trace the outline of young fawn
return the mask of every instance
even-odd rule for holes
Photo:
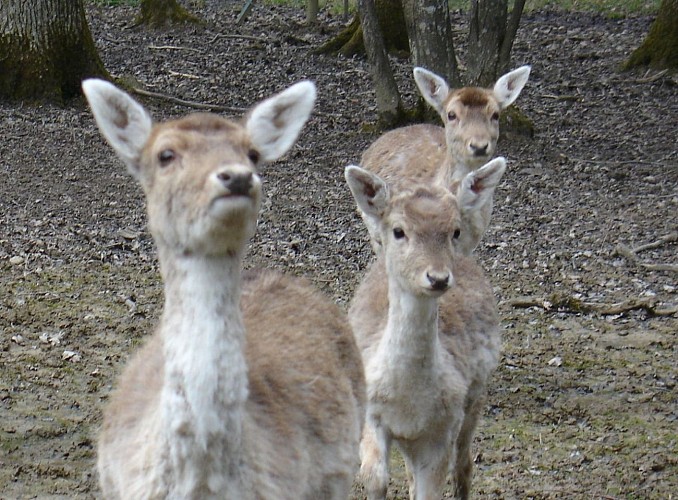
[[[529,78],[530,66],[523,66],[499,78],[492,89],[473,87],[450,89],[444,79],[422,68],[414,68],[414,77],[422,96],[440,114],[445,128],[428,124],[420,124],[399,128],[388,132],[375,141],[362,155],[361,165],[367,170],[377,174],[395,190],[414,182],[421,183],[438,182],[445,187],[458,182],[484,164],[494,155],[499,134],[499,113],[515,101]],[[482,210],[476,211],[468,222],[474,230],[466,232],[459,246],[460,250],[467,255],[475,249],[490,223],[493,197],[489,196]],[[364,217],[374,249],[379,252],[380,244],[377,228],[372,226],[369,218]]]
[[[362,480],[370,500],[385,499],[389,476],[388,463],[391,445],[396,444],[405,460],[410,484],[410,498],[416,500],[439,500],[449,470],[453,467],[457,497],[468,498],[472,475],[471,445],[474,431],[483,410],[487,383],[498,362],[500,347],[500,331],[496,303],[490,283],[474,260],[461,254],[456,247],[463,231],[462,213],[479,210],[491,195],[491,190],[480,188],[475,191],[473,181],[462,180],[456,195],[438,185],[411,185],[394,193],[378,175],[352,165],[346,169],[346,179],[357,204],[377,230],[383,247],[357,289],[349,310],[349,319],[363,356],[368,394],[367,418],[360,449]],[[503,171],[504,158],[497,158],[488,165]]]
[[[363,365],[344,312],[305,281],[272,272],[242,273],[242,259],[255,228],[262,195],[262,185],[256,167],[281,156],[291,147],[311,112],[315,97],[315,85],[303,81],[253,107],[244,120],[230,121],[212,114],[196,114],[154,125],[145,109],[122,91],[102,80],[86,80],[82,87],[101,131],[146,194],[149,228],[157,245],[166,299],[157,330],[129,362],[107,407],[98,444],[98,469],[104,498],[130,499],[157,498],[192,499],[346,499],[358,465],[358,447],[364,418],[365,394]]]

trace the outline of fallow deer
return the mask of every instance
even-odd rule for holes
[[[529,78],[530,66],[523,66],[500,77],[491,89],[476,87],[450,88],[443,78],[423,68],[414,68],[414,78],[423,97],[439,113],[445,128],[428,124],[413,125],[392,130],[378,138],[363,154],[361,164],[365,169],[377,174],[395,190],[414,182],[424,183],[437,182],[445,186],[455,185],[468,174],[482,166],[494,155],[499,134],[499,113],[515,101]],[[467,232],[460,248],[467,256],[475,249],[480,240],[479,235],[484,233],[489,225],[492,211],[492,195],[486,205],[469,220],[473,228],[473,232]],[[380,247],[376,228],[371,225],[368,218],[364,217],[374,249],[378,252]]]
[[[411,500],[440,500],[449,469],[454,469],[457,497],[468,498],[472,475],[471,443],[476,426],[483,410],[487,383],[498,362],[500,347],[500,333],[497,306],[490,283],[472,257],[462,255],[456,247],[463,228],[461,213],[480,209],[492,193],[488,189],[473,190],[473,183],[462,180],[456,195],[436,184],[410,185],[395,192],[377,175],[354,165],[346,168],[346,179],[358,206],[378,231],[383,247],[357,289],[349,309],[349,319],[363,356],[367,385],[368,402],[366,423],[360,450],[362,480],[370,500],[385,499],[389,477],[388,463],[391,445],[395,444],[403,455],[408,473]],[[498,158],[489,164],[503,168],[504,158]]]
[[[83,88],[101,132],[145,191],[149,228],[157,245],[165,293],[164,309],[156,331],[129,362],[107,407],[98,444],[98,472],[104,498],[130,499],[346,499],[358,466],[358,447],[364,418],[365,392],[362,362],[344,312],[305,280],[267,271],[241,273],[243,254],[255,229],[263,189],[256,167],[280,157],[291,147],[311,112],[315,97],[315,85],[304,81],[256,105],[242,121],[231,121],[212,114],[196,114],[154,125],[147,111],[123,91],[102,80],[85,80]]]

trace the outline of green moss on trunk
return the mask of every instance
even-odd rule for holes
[[[387,51],[404,55],[409,55],[409,42],[401,0],[376,0],[377,17],[384,39],[384,43]],[[314,52],[320,54],[340,54],[346,57],[352,57],[356,55],[366,55],[360,20],[357,15],[352,22],[336,36],[318,48]]]
[[[110,78],[100,59],[90,32],[85,20],[83,11],[80,27],[65,22],[61,26],[58,22],[50,26],[37,26],[46,34],[38,43],[19,31],[0,36],[0,54],[4,54],[0,61],[0,96],[9,100],[18,100],[32,102],[50,101],[60,103],[66,100],[80,95],[81,80],[90,77]]]
[[[641,66],[646,66],[656,69],[669,69],[674,70],[678,69],[678,0],[662,0],[656,19],[651,26],[648,34],[642,45],[635,50],[622,68],[626,70]]]

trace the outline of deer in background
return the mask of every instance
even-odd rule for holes
[[[157,330],[128,364],[107,407],[98,444],[98,470],[104,498],[131,499],[154,498],[195,499],[346,499],[358,466],[358,447],[364,419],[365,389],[362,361],[344,313],[305,280],[267,271],[242,274],[242,260],[250,237],[254,234],[263,188],[255,167],[281,156],[291,147],[310,114],[315,100],[315,85],[303,81],[255,106],[243,121],[235,122],[210,114],[197,114],[154,125],[144,108],[115,86],[100,80],[86,80],[82,85],[100,130],[143,189],[146,196],[149,228],[157,244],[166,300]]]
[[[428,124],[418,124],[392,130],[381,136],[363,154],[361,164],[365,169],[377,174],[396,191],[414,182],[421,183],[437,182],[444,186],[456,187],[463,178],[483,165],[494,155],[499,134],[499,113],[515,101],[529,78],[530,66],[523,66],[499,78],[492,89],[473,87],[450,89],[444,79],[423,68],[414,68],[414,78],[423,97],[438,113],[443,121],[444,128]],[[482,210],[476,212],[467,221],[470,231],[466,231],[459,247],[464,254],[468,255],[475,249],[490,223],[493,196],[489,196]],[[363,216],[375,251],[379,253],[381,245],[377,228],[372,225],[369,218]],[[480,173],[477,182],[484,182]]]
[[[358,206],[377,230],[383,247],[357,289],[350,306],[349,319],[363,356],[368,398],[366,423],[360,448],[361,466],[360,475],[370,500],[385,499],[389,477],[388,464],[392,442],[398,447],[404,458],[408,474],[411,500],[439,500],[449,471],[453,468],[457,498],[468,498],[472,479],[471,443],[475,429],[484,408],[487,383],[498,362],[500,347],[499,318],[492,288],[481,269],[472,258],[462,255],[456,247],[464,229],[460,214],[481,209],[493,192],[466,179],[459,184],[456,196],[438,184],[412,184],[394,192],[378,175],[356,166],[349,166],[345,172],[346,180]],[[496,158],[488,166],[503,172],[504,158]]]

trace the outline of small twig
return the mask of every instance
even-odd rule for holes
[[[562,95],[546,94],[542,94],[541,97],[546,98],[562,101],[578,101],[581,99],[579,96],[573,95]]]
[[[177,104],[193,108],[219,112],[242,113],[246,111],[244,108],[231,107],[225,106],[208,104],[185,100],[171,96],[159,93],[148,91],[134,87],[132,87],[131,91],[139,95],[163,100]]]
[[[637,83],[642,84],[647,83],[651,83],[660,79],[668,72],[668,69],[666,69],[652,75],[644,78],[629,80],[633,83]]]
[[[235,39],[242,39],[246,40],[257,41],[265,43],[269,43],[269,40],[259,37],[245,35],[221,34],[216,34],[208,43],[209,45],[213,43],[220,38]]]
[[[200,79],[200,77],[195,75],[177,72],[172,70],[169,70],[169,73],[173,76],[178,76],[187,78],[192,79]]]
[[[673,242],[678,241],[678,232],[673,232],[661,237],[657,241],[642,245],[630,250],[635,254],[645,250],[657,248],[668,242]]]
[[[184,50],[191,51],[199,53],[201,53],[201,51],[197,49],[188,47],[170,46],[159,46],[149,45],[148,48],[152,50]]]
[[[657,248],[665,244],[666,243],[678,241],[678,231],[664,236],[658,240],[632,249],[622,244],[617,245],[614,251],[614,253],[627,259],[628,261],[646,269],[656,271],[661,271],[678,272],[678,265],[674,264],[656,264],[644,262],[638,257],[637,253],[645,250]]]

